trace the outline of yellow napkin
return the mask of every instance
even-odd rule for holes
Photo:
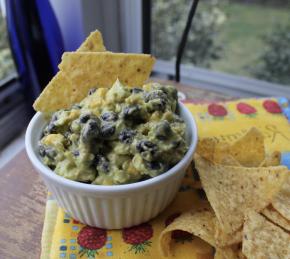
[[[42,239],[41,259],[55,259],[64,258],[68,259],[85,258],[160,258],[158,247],[158,238],[160,233],[166,225],[182,212],[203,206],[205,202],[202,195],[195,188],[195,183],[191,168],[189,168],[183,181],[181,188],[172,204],[160,215],[149,222],[133,228],[116,231],[109,231],[88,227],[74,220],[57,206],[56,202],[49,196],[46,207],[46,211]],[[275,99],[247,99],[230,102],[211,104],[197,104],[186,102],[187,106],[195,117],[198,127],[199,138],[210,137],[231,142],[240,136],[252,126],[259,128],[265,136],[267,152],[277,150],[284,152],[290,152],[290,136],[289,123],[280,111]],[[181,232],[176,234],[173,242],[175,258],[213,258],[213,251],[204,241]],[[102,233],[96,238],[92,237],[89,233]]]

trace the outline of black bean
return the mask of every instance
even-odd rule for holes
[[[140,119],[140,111],[141,111],[140,107],[136,105],[137,106],[128,106],[124,107],[122,112],[124,119],[129,120]]]
[[[114,112],[105,112],[101,115],[101,119],[105,121],[116,121],[118,118],[118,114]]]
[[[166,100],[167,98],[166,94],[163,91],[159,90],[155,90],[150,92],[149,92],[145,94],[144,99],[145,97],[145,102],[149,102],[149,101],[157,99],[161,99]]]
[[[145,140],[141,140],[143,141],[138,142],[136,148],[138,152],[142,153],[148,151],[153,155],[155,152],[156,154],[157,148],[158,150],[157,145],[150,141]]]
[[[124,129],[120,132],[119,136],[119,140],[123,143],[128,144],[132,143],[133,139],[133,138],[136,134],[136,131],[129,129]]]
[[[78,150],[74,150],[73,152],[72,150],[72,154],[76,157],[80,155],[78,154],[80,154]]]
[[[109,162],[103,155],[97,154],[99,155],[96,155],[93,162],[97,169],[99,171],[104,173],[108,173],[110,168]]]
[[[110,123],[105,123],[107,124],[103,124],[101,127],[101,137],[106,138],[112,137],[114,135],[115,131],[115,129],[116,129],[114,124]]]
[[[92,88],[88,91],[88,95],[92,95],[96,90],[96,88]]]
[[[45,147],[43,145],[39,145],[39,153],[41,157],[44,157],[45,155]]]
[[[166,121],[162,121],[157,124],[155,128],[155,135],[158,139],[163,140],[164,140],[169,137],[172,131],[171,132],[171,128],[169,122],[165,120]]]
[[[148,168],[152,170],[160,170],[162,167],[162,163],[157,161],[154,161],[147,163]]]
[[[178,98],[178,92],[176,88],[172,86],[161,86],[160,90],[161,90],[169,97],[175,100],[179,99]]]
[[[51,147],[48,147],[43,145],[39,145],[39,152],[40,156],[44,157],[45,156],[46,156],[51,159],[54,159],[56,157],[57,153],[55,149]]]
[[[166,100],[164,99],[154,99],[148,102],[147,103],[147,107],[149,112],[160,111],[164,111],[166,107]]]
[[[131,89],[130,88],[130,92],[133,94],[137,94],[144,91],[142,88],[139,88],[135,87]]]
[[[91,117],[91,115],[89,114],[84,114],[82,115],[81,115],[79,120],[80,120],[81,123],[86,123]]]
[[[52,116],[52,117],[48,125],[47,126],[44,131],[48,134],[56,133],[57,131],[57,127],[55,123],[58,119],[58,117],[57,113],[54,113]]]
[[[95,119],[89,119],[88,121],[83,128],[81,134],[82,140],[86,143],[88,143],[92,140],[100,136],[100,130],[99,121],[98,121]]]

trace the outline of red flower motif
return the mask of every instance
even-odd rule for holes
[[[82,228],[78,235],[77,239],[77,243],[81,246],[79,253],[81,258],[84,254],[86,254],[88,258],[95,258],[95,254],[98,254],[97,250],[101,248],[105,245],[107,238],[107,233],[105,229],[103,229],[95,227],[85,226],[86,227]]]
[[[213,116],[219,117],[224,116],[226,116],[228,113],[224,106],[223,106],[219,104],[218,104],[213,103],[208,106],[208,113]]]
[[[253,114],[257,112],[257,110],[252,106],[246,103],[241,102],[237,104],[237,109],[240,113],[250,115],[248,114]]]
[[[151,242],[148,240],[152,238],[153,234],[153,230],[152,226],[148,223],[144,223],[137,226],[135,226],[128,228],[124,228],[122,231],[122,236],[125,243],[130,244],[132,245],[130,249],[130,251],[134,250],[135,254],[140,253],[144,253],[146,250],[146,246],[151,246]]]
[[[193,239],[193,235],[190,233],[185,231],[179,230],[174,230],[171,235],[171,238],[178,242],[191,241]],[[169,216],[165,221],[165,226],[167,226],[172,223],[175,219],[179,217],[181,215],[180,211]]]
[[[263,103],[263,107],[270,113],[281,113],[282,111],[278,103],[272,100],[265,100]]]

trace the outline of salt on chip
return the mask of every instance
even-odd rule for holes
[[[103,39],[101,33],[97,30],[95,31],[90,33],[90,34],[77,50],[77,51],[82,52],[97,52],[106,51],[106,49],[103,43]]]
[[[248,213],[245,222],[243,232],[243,240],[242,251],[245,256],[250,259],[253,258],[290,258],[290,235],[277,226],[270,222],[265,219],[264,217],[253,211]]]
[[[42,92],[38,98],[34,102],[33,106],[36,111],[45,112],[53,112],[57,110],[65,108],[69,108],[72,104],[77,102],[79,100],[78,93],[74,90],[74,86],[69,78],[60,70],[52,79]],[[89,36],[82,44],[77,51],[94,51],[96,52],[105,51],[105,46],[104,48],[102,36],[100,32],[96,30],[96,31],[92,32]]]
[[[218,165],[196,155],[195,164],[200,176],[201,182],[209,202],[215,213],[223,231],[227,233],[232,233],[236,231],[242,226],[244,218],[245,212],[250,209],[254,210],[259,212],[269,204],[280,189],[287,176],[287,168],[282,166],[263,168],[256,168],[238,167]]]
[[[265,153],[264,138],[261,132],[257,129],[253,127],[242,137],[231,145],[230,148],[230,153],[242,166],[251,167],[258,167],[265,158]]]
[[[290,232],[290,221],[285,218],[271,206],[268,206],[268,207],[262,210],[261,213],[268,219],[275,224]]]
[[[283,185],[281,190],[277,195],[272,202],[272,206],[284,217],[288,220],[290,220],[290,171],[288,171],[288,175],[287,179]]]
[[[205,208],[198,211],[194,210],[187,212],[183,214],[177,218],[169,225],[162,231],[159,237],[159,247],[162,255],[166,257],[170,256],[172,253],[170,244],[171,242],[171,236],[172,232],[176,230],[180,230],[188,232],[200,238],[208,243],[213,246],[215,246],[215,241],[214,237],[215,229],[214,231],[215,225],[215,217],[214,212],[210,209]]]

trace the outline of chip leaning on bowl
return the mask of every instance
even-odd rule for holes
[[[43,135],[39,145],[39,152],[44,163],[52,169],[57,174],[71,180],[102,185],[110,185],[130,183],[154,177],[165,172],[180,161],[188,149],[185,140],[185,122],[176,114],[177,100],[177,90],[172,86],[164,86],[157,83],[152,83],[145,85],[141,88],[130,88],[122,85],[118,79],[111,88],[102,88],[91,90],[86,98],[78,104],[74,104],[71,108],[59,110],[53,114],[48,125],[44,128]]]

